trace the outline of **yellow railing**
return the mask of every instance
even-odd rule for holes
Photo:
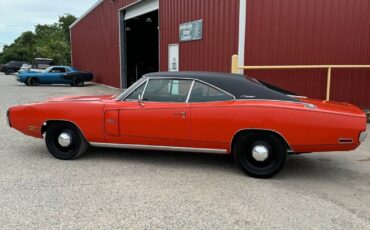
[[[331,77],[332,69],[337,68],[370,68],[370,65],[293,65],[271,66],[239,66],[238,63],[238,55],[233,55],[232,57],[232,61],[231,72],[234,73],[239,73],[239,70],[243,69],[246,70],[258,70],[267,69],[265,70],[272,69],[327,69],[327,76],[326,95],[326,100],[330,100]]]

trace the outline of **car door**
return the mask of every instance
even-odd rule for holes
[[[107,130],[109,124],[105,125],[107,132],[119,134],[120,143],[127,143],[147,145],[174,146],[187,146],[189,139],[190,113],[189,105],[186,102],[192,81],[193,80],[167,79],[152,78],[144,82],[135,90],[122,101],[119,104],[118,112],[110,110],[105,119],[107,122],[108,116],[118,116],[119,120],[119,128],[115,130]]]
[[[195,81],[189,97],[189,103],[191,111],[190,140],[192,147],[199,148],[226,149],[229,141],[229,138],[232,134],[234,128],[233,122],[235,122],[234,116],[238,116],[238,111],[234,106],[235,97],[232,95],[224,91],[206,83],[198,81]]]
[[[42,73],[41,82],[48,84],[59,83],[63,83],[61,79],[65,72],[65,68],[61,67],[52,67],[49,71],[43,74]]]

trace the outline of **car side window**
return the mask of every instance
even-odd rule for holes
[[[137,100],[139,95],[142,95],[145,88],[146,82],[145,82],[142,84],[137,88],[127,97],[126,98],[125,100]]]
[[[49,71],[52,73],[65,73],[65,68],[56,67],[54,68],[53,68]]]
[[[221,101],[225,101],[234,100],[234,97],[225,93],[220,90],[206,84],[196,81],[195,81],[190,95],[189,102],[204,102]]]
[[[143,97],[143,101],[166,102],[186,102],[187,96],[189,92],[191,84],[192,84],[192,80],[172,79],[150,79],[148,83],[145,91]]]

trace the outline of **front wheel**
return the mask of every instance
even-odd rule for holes
[[[46,133],[45,140],[48,151],[55,157],[62,160],[68,160],[75,159],[84,154],[87,150],[89,145],[81,132],[75,125],[69,123],[59,122],[57,123],[53,123],[47,128]]]
[[[272,134],[268,133],[249,133],[239,138],[234,148],[234,152],[236,164],[248,175],[253,177],[260,178],[268,178],[273,176],[277,174],[281,171],[285,164],[287,159],[287,151],[285,146],[279,138]]]
[[[39,79],[37,78],[32,77],[27,79],[27,84],[25,85],[32,86],[38,86],[39,84]]]
[[[73,81],[72,86],[80,87],[84,86],[84,80],[80,78],[74,78]]]

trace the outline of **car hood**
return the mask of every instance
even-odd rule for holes
[[[310,108],[309,104],[313,105],[317,108],[314,109],[317,109],[323,112],[328,112],[342,114],[352,115],[365,116],[365,115],[364,111],[357,107],[353,105],[348,103],[331,101],[322,100],[305,98],[301,98],[300,101],[308,104],[308,108]]]
[[[98,95],[94,96],[70,96],[54,98],[49,99],[48,102],[81,102],[85,101],[88,102],[97,101],[108,100],[113,99],[114,95]]]

